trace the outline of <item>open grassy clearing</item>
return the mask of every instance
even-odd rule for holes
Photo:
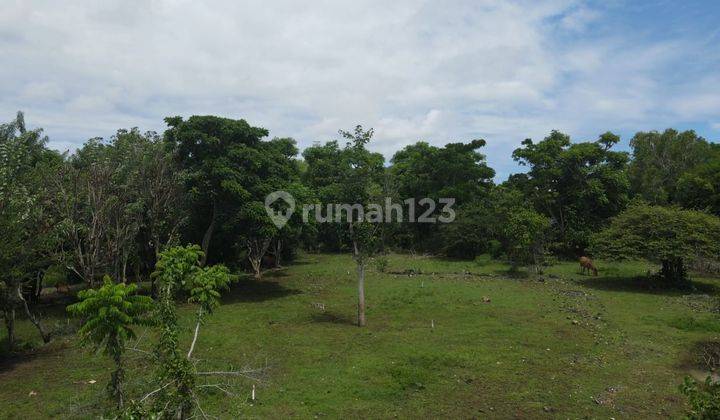
[[[259,383],[244,379],[231,388],[241,394],[232,399],[209,387],[202,409],[219,417],[416,417],[420,416],[605,418],[679,416],[686,404],[676,388],[684,376],[700,368],[697,351],[703,343],[720,341],[714,296],[716,279],[696,280],[697,292],[689,293],[658,290],[635,278],[654,268],[643,263],[599,263],[600,277],[580,276],[576,263],[562,263],[547,269],[540,278],[507,271],[507,266],[493,261],[466,262],[392,254],[385,274],[370,270],[367,281],[368,327],[355,328],[356,278],[353,263],[348,255],[305,255],[288,268],[267,273],[263,281],[244,280],[227,293],[221,306],[202,329],[196,354],[208,370],[229,366],[263,368]],[[21,416],[93,417],[103,413],[104,389],[111,368],[106,357],[80,350],[72,334],[38,350],[15,356],[4,355],[0,370],[0,416],[10,418]],[[140,352],[130,356],[133,365],[130,380],[148,373]],[[24,340],[39,340],[29,322],[21,321],[17,335]],[[192,316],[186,309],[184,320],[189,340]],[[153,338],[145,335],[138,348],[150,349]],[[255,382],[258,399],[253,405],[247,399]],[[65,326],[65,318],[58,309],[52,322]]]

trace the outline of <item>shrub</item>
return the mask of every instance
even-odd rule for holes
[[[699,384],[687,376],[684,381],[679,390],[688,398],[691,409],[687,414],[689,419],[698,420],[708,420],[720,418],[720,383],[713,381],[711,376],[708,376],[703,384]]]

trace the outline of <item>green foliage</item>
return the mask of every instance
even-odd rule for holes
[[[492,238],[491,228],[493,227],[494,208],[491,199],[472,201],[456,208],[456,218],[453,222],[440,225],[439,230],[439,240],[441,244],[440,250],[443,254],[453,258],[472,259],[477,255],[488,250],[489,242]]]
[[[202,247],[206,258],[209,253],[215,254],[214,260],[232,261],[247,248],[252,259],[260,260],[267,246],[254,246],[268,242],[279,233],[264,210],[264,198],[273,191],[292,189],[292,185],[299,183],[299,168],[294,158],[298,151],[292,138],[275,138],[269,141],[261,141],[269,134],[266,129],[251,126],[244,120],[235,120],[210,116],[193,116],[185,121],[178,117],[165,119],[170,128],[165,132],[165,138],[175,151],[181,165],[188,195],[192,204],[191,219],[198,230],[189,232],[189,238],[194,241],[202,239]],[[213,236],[224,246],[210,246]],[[228,248],[227,243],[235,245]],[[289,241],[288,246],[295,242]]]
[[[685,172],[698,165],[707,162],[712,156],[712,147],[708,142],[693,131],[678,132],[672,129],[668,129],[661,133],[656,131],[644,132],[639,132],[631,139],[630,144],[633,150],[633,159],[629,169],[629,176],[633,193],[652,204],[667,204],[678,203],[677,189],[679,180]]]
[[[67,282],[68,271],[60,265],[55,264],[49,267],[43,274],[43,284],[47,286],[55,286],[64,284],[68,283]]]
[[[510,261],[515,265],[520,264],[532,264],[537,270],[543,253],[543,247],[546,233],[550,225],[549,219],[530,208],[516,208],[509,209],[505,222],[500,230],[500,235],[505,244]]]
[[[234,278],[226,267],[221,265],[215,265],[197,271],[195,275],[193,276],[189,285],[190,297],[187,302],[198,304],[203,310],[203,313],[212,313],[220,304],[220,291],[228,288],[230,283]]]
[[[384,160],[382,154],[369,152],[365,147],[372,138],[373,134],[372,129],[366,131],[358,125],[353,132],[340,131],[341,136],[346,140],[345,147],[340,147],[337,140],[308,148],[303,151],[303,156],[307,164],[307,170],[304,175],[304,181],[315,194],[321,208],[325,209],[325,204],[360,204],[364,206],[380,199],[385,171],[383,166]],[[317,245],[325,249],[336,251],[350,249],[352,241],[349,224],[322,223],[317,226]],[[358,227],[354,230],[359,235],[364,228],[367,234],[373,229]]]
[[[138,288],[134,285],[116,284],[106,275],[103,284],[99,289],[91,289],[82,291],[78,294],[79,302],[67,307],[67,311],[72,315],[84,318],[84,322],[78,333],[81,338],[81,343],[92,346],[96,349],[101,349],[114,360],[116,368],[112,375],[108,388],[110,395],[117,400],[118,406],[122,406],[123,402],[122,384],[124,379],[124,370],[121,359],[127,341],[136,337],[133,327],[137,325],[148,325],[150,322],[147,314],[153,306],[152,298],[135,294]]]
[[[438,217],[444,206],[438,200],[442,198],[455,198],[455,205],[460,220],[449,224],[405,223],[396,227],[393,236],[395,243],[406,248],[437,251],[441,248],[444,253],[458,257],[472,257],[482,246],[482,241],[478,241],[473,238],[461,239],[453,229],[460,230],[473,222],[476,216],[474,203],[484,199],[492,186],[495,171],[487,165],[485,157],[479,150],[487,144],[484,140],[479,139],[464,143],[450,143],[442,147],[432,146],[422,141],[408,146],[394,154],[389,172],[394,193],[399,200],[412,200],[416,215],[423,214],[429,207],[420,203],[423,198],[430,198],[438,204],[428,217]],[[459,207],[463,207],[466,214],[462,218]],[[455,222],[466,226],[454,227]],[[467,235],[472,235],[472,231],[466,230]],[[437,246],[438,241],[443,243],[442,247]]]
[[[671,207],[654,206],[642,203],[636,203],[612,220],[610,226],[593,237],[592,252],[597,255],[618,259],[638,259],[642,258],[663,263],[663,278],[671,282],[684,281],[684,260],[692,260],[699,257],[715,259],[720,252],[720,218],[701,212]]]
[[[67,311],[72,315],[85,318],[85,322],[78,332],[82,339],[83,343],[92,345],[98,348],[102,347],[106,354],[113,356],[122,351],[127,340],[135,338],[133,326],[148,324],[147,313],[151,308],[153,301],[149,297],[135,294],[137,290],[137,286],[133,284],[128,285],[120,283],[116,284],[107,276],[105,276],[103,285],[98,289],[85,290],[78,293],[79,302],[68,306]]]
[[[175,303],[176,292],[183,291],[189,294],[188,302],[198,304],[196,329],[192,345],[193,347],[204,316],[213,312],[220,304],[220,291],[228,288],[230,282],[236,279],[225,266],[219,265],[208,267],[201,267],[200,263],[203,253],[197,244],[183,247],[174,247],[162,252],[159,257],[153,276],[158,279],[160,286],[160,293],[157,311],[157,317],[160,328],[160,338],[155,352],[160,364],[158,379],[162,388],[155,400],[155,411],[160,412],[167,412],[171,417],[177,415],[181,417],[187,416],[194,404],[193,390],[195,386],[195,365],[191,362],[192,346],[186,357],[179,349],[179,330],[177,310]]]
[[[720,383],[713,381],[712,377],[708,375],[704,384],[700,384],[688,377],[684,378],[684,383],[680,386],[680,390],[688,399],[691,408],[687,414],[687,419],[698,420],[710,420],[720,418]]]
[[[572,143],[567,135],[554,131],[540,143],[535,143],[530,139],[523,140],[523,147],[513,151],[513,158],[522,165],[527,165],[530,169],[527,174],[517,174],[510,177],[508,184],[521,191],[533,204],[536,210],[551,219],[553,227],[553,240],[557,252],[569,255],[582,252],[587,245],[590,235],[603,226],[607,218],[614,216],[624,209],[628,202],[629,184],[626,171],[628,157],[627,153],[610,151],[611,147],[619,141],[619,137],[611,133],[604,133],[595,142]]]
[[[0,126],[0,238],[0,286],[0,306],[8,331],[12,331],[15,317],[15,309],[26,303],[21,293],[23,288],[29,285],[36,294],[34,279],[52,264],[51,251],[59,245],[55,232],[57,221],[51,212],[54,208],[51,191],[48,186],[61,159],[61,155],[46,148],[47,138],[42,135],[42,129],[26,130],[23,114],[19,112],[15,120]],[[8,345],[11,349],[14,344],[14,336],[9,334]],[[47,337],[38,326],[44,339]]]
[[[714,257],[720,253],[720,218],[701,212],[670,207],[655,206],[641,203],[636,203],[612,220],[610,226],[594,237],[593,248],[594,253],[619,259],[635,259],[644,258],[654,261],[659,261],[674,258]]]
[[[716,156],[715,159],[707,163],[699,165],[686,172],[679,178],[676,188],[676,201],[682,206],[689,209],[702,210],[709,212],[720,217],[720,156]]]
[[[176,290],[189,287],[193,278],[200,269],[200,263],[203,253],[199,245],[190,245],[186,246],[178,246],[170,248],[164,251],[159,255],[155,270],[151,276],[158,280],[162,288],[172,295]]]
[[[381,255],[374,258],[373,262],[377,271],[381,273],[385,273],[389,264],[389,261],[387,257],[383,255]]]
[[[478,139],[465,143],[450,143],[441,148],[421,142],[406,147],[395,153],[392,159],[393,166],[391,171],[398,185],[398,192],[402,197],[419,199],[424,197],[428,197],[436,200],[443,197],[453,197],[460,204],[477,199],[486,193],[491,186],[495,171],[487,166],[485,158],[478,150],[486,145],[485,140]]]

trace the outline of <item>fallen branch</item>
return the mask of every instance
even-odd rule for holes
[[[175,382],[174,380],[170,382],[169,382],[161,387],[149,393],[142,398],[139,402],[141,403],[151,396],[165,388]]]

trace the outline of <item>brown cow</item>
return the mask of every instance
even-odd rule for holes
[[[594,266],[593,261],[589,258],[585,256],[582,257],[580,257],[579,262],[581,269],[581,273],[585,274],[587,271],[588,275],[592,270],[594,276],[598,276],[598,271],[596,267]]]

